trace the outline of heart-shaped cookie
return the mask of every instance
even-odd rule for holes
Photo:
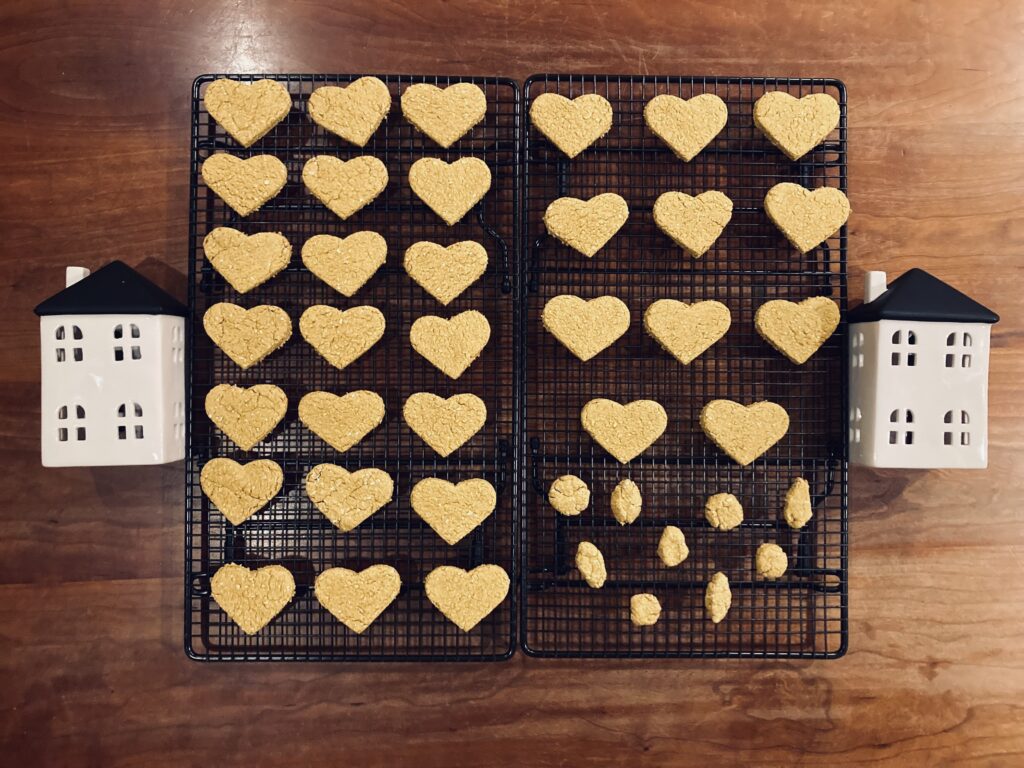
[[[382,338],[385,330],[385,318],[379,310],[372,306],[357,306],[344,311],[327,305],[315,305],[306,309],[300,318],[299,327],[303,338],[336,369],[342,370],[361,356]]]
[[[701,426],[706,435],[725,453],[742,466],[748,465],[778,442],[787,432],[789,425],[789,416],[783,407],[773,402],[761,401],[746,406],[731,400],[712,400],[703,407],[700,417]]]
[[[792,160],[798,159],[822,142],[838,125],[840,117],[840,107],[833,97],[822,93],[807,95],[799,99],[785,92],[766,92],[755,102],[753,114],[754,123],[764,134]]]
[[[582,95],[571,100],[556,93],[542,93],[533,100],[530,109],[531,123],[563,152],[572,159],[609,131],[612,125],[613,111],[608,100],[597,94]]]
[[[210,580],[212,597],[224,612],[248,635],[257,633],[282,611],[295,594],[295,584],[293,576],[284,566],[270,565],[253,570],[234,563],[228,563],[219,568]]]
[[[216,153],[207,158],[202,164],[201,175],[207,186],[241,216],[248,216],[281,191],[287,181],[287,168],[279,159],[271,155],[259,155],[243,159],[224,153]]]
[[[356,633],[363,633],[383,611],[393,602],[400,592],[401,580],[398,571],[389,565],[377,564],[368,567],[360,572],[338,567],[328,569],[319,574],[315,581],[314,590],[318,601],[343,624]]]
[[[504,569],[495,564],[485,564],[468,571],[452,566],[438,566],[426,576],[424,584],[427,597],[438,610],[465,632],[469,632],[504,600],[509,591],[510,580]]]
[[[475,205],[485,196],[491,185],[491,173],[485,162],[475,157],[467,157],[448,163],[437,158],[422,158],[414,162],[409,171],[409,183],[414,193],[450,226],[455,224]]]
[[[311,119],[326,130],[359,147],[363,147],[380,125],[391,108],[391,97],[387,85],[377,77],[361,77],[345,87],[333,86],[322,86],[314,90],[308,99],[307,106]]]
[[[717,301],[703,301],[690,304],[670,299],[662,299],[651,303],[644,315],[644,325],[647,333],[682,364],[687,365],[724,336],[731,324],[731,314],[727,306]]]
[[[471,393],[456,394],[447,399],[431,393],[419,392],[411,395],[404,404],[403,416],[408,426],[442,457],[447,457],[475,435],[485,425],[488,410],[483,400]]]
[[[542,312],[542,321],[545,328],[555,336],[571,353],[584,362],[589,360],[611,345],[627,331],[630,323],[630,313],[626,304],[614,296],[603,296],[588,300],[572,295],[560,295],[548,300]]]
[[[480,478],[469,479],[455,484],[440,478],[432,477],[418,481],[413,488],[410,499],[413,510],[443,539],[450,545],[454,545],[480,525],[495,509],[497,498],[495,488],[487,481]]]
[[[207,259],[218,273],[239,293],[245,293],[261,285],[279,273],[291,262],[292,246],[280,232],[264,232],[248,235],[230,227],[217,227],[209,232],[203,240],[203,249]]]
[[[389,502],[393,498],[394,482],[386,471],[374,468],[367,468],[352,472],[334,464],[324,463],[313,467],[306,476],[305,485],[307,495],[320,512],[343,532],[351,531]]]
[[[204,313],[203,324],[207,334],[241,369],[248,369],[284,345],[291,336],[292,330],[291,318],[280,306],[262,305],[248,309],[234,304],[221,302],[213,305]]]
[[[204,93],[203,101],[207,111],[242,147],[248,147],[264,136],[288,114],[292,106],[292,98],[284,84],[267,79],[247,83],[226,79],[219,79],[208,85]]]
[[[614,193],[603,193],[586,200],[568,197],[560,198],[550,203],[545,211],[544,222],[548,232],[566,245],[586,256],[591,258],[613,237],[628,219],[629,211],[625,199]]]
[[[816,296],[797,302],[773,300],[761,305],[755,313],[755,326],[759,334],[770,344],[794,363],[799,365],[807,361],[835,331],[840,321],[840,313],[837,303],[828,297]]]
[[[243,450],[250,450],[268,435],[284,417],[287,407],[287,397],[283,390],[276,386],[268,384],[259,384],[247,388],[221,383],[211,389],[205,399],[205,412],[213,423]]]
[[[657,198],[653,209],[654,219],[658,227],[670,237],[693,258],[699,258],[707,252],[719,237],[732,217],[733,202],[720,191],[710,190],[695,196],[673,191],[664,193]]]
[[[688,100],[669,94],[655,96],[644,108],[644,117],[647,124],[656,135],[665,142],[680,159],[689,162],[718,135],[725,126],[728,118],[728,110],[724,100],[713,94],[700,94]]]
[[[846,222],[850,213],[850,202],[841,190],[830,187],[821,187],[812,191],[794,183],[780,183],[770,189],[765,198],[765,209],[769,216],[791,243],[802,253],[808,252],[836,233]]]
[[[484,274],[488,263],[487,251],[480,243],[473,241],[461,241],[445,247],[433,242],[422,241],[413,244],[405,251],[404,266],[409,276],[443,305],[449,304]]]
[[[450,319],[427,315],[414,320],[410,330],[410,341],[415,351],[452,379],[458,379],[479,356],[490,338],[490,326],[485,316],[474,309],[457,314]]]
[[[624,405],[608,399],[594,399],[585,404],[581,412],[582,426],[593,438],[600,445],[622,464],[627,463],[651,446],[664,432],[667,426],[667,414],[659,403],[649,400],[637,400]]]
[[[315,275],[344,296],[351,297],[369,280],[386,261],[387,243],[380,234],[370,231],[360,231],[342,238],[330,235],[314,235],[303,244],[301,254],[304,265]]]
[[[382,161],[373,156],[360,156],[344,161],[332,156],[320,155],[310,159],[303,165],[302,178],[307,189],[330,210],[344,220],[348,218],[374,200],[386,188],[388,181],[388,172]]]
[[[199,479],[202,490],[224,516],[234,525],[240,525],[267,504],[281,489],[283,482],[282,468],[274,461],[263,459],[241,464],[231,459],[222,457],[212,459],[204,465]]]
[[[385,415],[384,401],[377,393],[365,390],[356,390],[341,396],[322,391],[309,392],[301,398],[298,409],[299,418],[310,430],[339,452],[346,452],[382,423]]]
[[[443,147],[448,148],[469,131],[485,117],[487,107],[485,93],[477,86],[470,83],[457,83],[442,89],[431,84],[420,83],[409,86],[403,93],[401,99],[402,111],[407,120]]]

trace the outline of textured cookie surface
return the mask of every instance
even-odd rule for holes
[[[491,185],[491,173],[485,162],[475,157],[467,157],[448,163],[437,158],[422,158],[414,162],[409,171],[409,184],[415,194],[449,225],[455,225],[475,205],[485,196]]]
[[[255,634],[268,624],[289,602],[295,594],[295,582],[290,572],[281,565],[271,565],[252,570],[241,565],[229,563],[218,569],[211,579],[211,594],[214,600],[247,635]]]
[[[770,580],[778,579],[786,572],[788,565],[788,558],[784,550],[775,543],[762,543],[757,549],[755,557],[755,568],[758,575],[763,578]]]
[[[826,94],[810,94],[799,99],[785,92],[766,92],[755,102],[753,116],[755,125],[792,160],[798,159],[822,142],[839,125],[840,109],[834,98]]]
[[[621,463],[629,462],[653,444],[663,433],[667,425],[667,415],[663,407],[655,401],[639,400],[624,405],[608,399],[593,399],[584,406],[581,413],[582,426],[599,444]]]
[[[848,219],[850,212],[849,201],[841,190],[830,187],[820,187],[812,191],[794,183],[780,183],[770,189],[765,198],[765,211],[794,247],[804,253],[808,252],[836,233]]]
[[[713,528],[722,531],[731,530],[739,526],[743,520],[743,509],[741,503],[732,493],[719,493],[711,496],[705,501],[704,514],[707,521]]]
[[[320,512],[332,522],[342,533],[352,530],[392,500],[394,488],[393,480],[387,472],[374,468],[366,468],[352,472],[335,464],[324,463],[313,467],[306,476],[305,483],[307,495]]]
[[[655,96],[644,108],[644,118],[651,130],[669,146],[677,156],[686,161],[690,161],[717,136],[727,122],[728,110],[724,100],[713,94],[700,94],[687,100],[668,94]]]
[[[732,604],[732,595],[728,578],[723,572],[716,572],[709,581],[705,594],[705,607],[709,617],[713,623],[718,624],[724,619]]]
[[[302,246],[301,254],[304,265],[315,275],[344,296],[351,297],[369,280],[386,261],[387,243],[380,234],[370,231],[359,231],[344,237],[323,234],[310,237]]]
[[[384,399],[372,391],[358,390],[340,396],[321,391],[309,392],[301,398],[298,409],[299,418],[309,429],[339,452],[345,452],[355,445],[374,429],[382,423],[385,415]]]
[[[548,232],[566,245],[586,256],[591,258],[612,238],[625,223],[629,214],[628,205],[622,197],[614,193],[603,193],[586,200],[568,197],[559,198],[548,205],[543,219]]]
[[[589,360],[611,345],[627,331],[630,323],[630,313],[626,304],[614,296],[603,296],[588,300],[572,295],[558,295],[549,300],[542,311],[542,320],[544,327],[581,361]]]
[[[243,159],[224,153],[215,153],[202,163],[201,174],[208,187],[241,216],[246,216],[254,212],[283,189],[287,179],[287,167],[276,157],[269,155],[259,155]]]
[[[413,280],[443,305],[449,304],[484,274],[488,263],[487,251],[480,243],[473,241],[460,241],[446,247],[432,242],[422,241],[413,244],[406,250],[404,261],[405,270]]]
[[[245,293],[261,285],[282,271],[291,262],[292,246],[280,232],[264,232],[248,235],[230,227],[218,227],[208,232],[203,241],[203,250],[207,259],[217,272],[239,293]]]
[[[243,147],[248,147],[264,136],[288,114],[292,106],[292,98],[284,84],[267,79],[247,83],[225,79],[219,79],[208,85],[204,93],[204,104],[209,114]]]
[[[485,564],[468,571],[452,566],[440,566],[429,573],[424,582],[427,597],[438,610],[465,632],[469,632],[504,600],[509,590],[510,580],[506,572],[499,565]]]
[[[397,597],[401,588],[401,581],[398,571],[389,565],[377,564],[358,571],[337,567],[325,570],[318,575],[314,584],[314,592],[319,603],[348,628],[357,633],[363,633]]]
[[[706,404],[701,412],[700,421],[703,431],[721,450],[742,466],[746,466],[767,451],[785,435],[789,426],[789,417],[785,409],[773,402],[761,401],[746,406],[730,400],[713,400]]]
[[[287,313],[278,306],[262,305],[247,309],[237,305],[221,302],[209,307],[204,315],[203,322],[206,333],[242,370],[251,367],[285,344],[292,334],[292,323]]]
[[[287,407],[287,396],[279,387],[268,384],[259,384],[247,388],[221,383],[211,389],[205,398],[205,412],[212,422],[243,450],[250,450],[268,435],[284,417]]]
[[[557,478],[550,484],[548,495],[548,501],[556,511],[565,516],[576,516],[586,509],[590,502],[590,490],[584,481],[575,475],[564,475]]]
[[[770,344],[794,363],[801,364],[807,361],[834,332],[840,322],[840,312],[837,304],[831,299],[821,295],[796,302],[773,300],[761,305],[755,313],[755,326],[759,334]]]
[[[733,202],[723,193],[711,189],[694,197],[677,191],[665,192],[658,197],[653,208],[654,219],[658,227],[670,237],[693,258],[699,258],[707,252],[719,237],[732,217]]]
[[[784,505],[783,516],[787,524],[792,528],[797,530],[803,528],[813,515],[810,494],[809,482],[803,478],[796,478],[787,491]]]
[[[660,299],[650,305],[644,315],[644,326],[649,335],[682,364],[687,365],[724,336],[731,324],[731,314],[728,308],[720,302],[711,300],[690,304],[670,299]]]
[[[530,115],[532,124],[568,157],[573,158],[610,130],[612,124],[613,110],[608,100],[597,94],[586,94],[572,99],[553,93],[543,93],[536,97],[531,104]]]
[[[487,106],[485,93],[476,85],[469,83],[457,83],[442,89],[433,85],[420,83],[409,86],[401,96],[402,111],[407,120],[443,147],[447,148],[462,137],[484,118]]]
[[[661,611],[661,606],[660,602],[655,595],[648,593],[639,593],[632,596],[630,602],[630,615],[632,623],[637,626],[650,626],[655,624],[660,617]]]
[[[575,557],[575,564],[589,587],[596,588],[601,588],[605,583],[607,576],[607,570],[603,555],[596,545],[588,541],[580,541]]]
[[[224,516],[234,525],[240,525],[267,504],[281,489],[283,482],[282,468],[274,461],[263,459],[241,464],[229,458],[220,457],[212,459],[204,465],[199,479],[202,490]]]
[[[403,417],[409,427],[435,451],[442,457],[446,457],[466,443],[484,426],[487,416],[486,403],[473,393],[456,394],[446,398],[431,393],[421,392],[410,395],[403,406]]]
[[[628,478],[620,481],[614,489],[611,495],[610,505],[613,516],[621,526],[630,524],[637,519],[642,509],[642,496],[638,487],[635,482]]]
[[[493,513],[497,500],[495,488],[487,480],[476,478],[462,481],[456,484],[440,478],[431,477],[417,482],[411,493],[410,500],[414,511],[443,539],[450,545],[454,545],[471,532]]]
[[[415,351],[452,379],[458,379],[479,356],[490,338],[490,326],[485,316],[473,309],[446,319],[435,316],[423,316],[414,321],[410,329],[410,341]]]
[[[371,306],[357,306],[344,311],[327,305],[313,305],[304,311],[299,322],[300,331],[304,339],[335,368],[342,370],[365,353],[382,338],[385,330],[385,318],[379,310]]]
[[[690,553],[686,542],[684,533],[678,527],[669,525],[665,527],[659,541],[657,552],[663,564],[669,567],[674,567],[685,561]]]
[[[307,106],[310,117],[320,126],[359,147],[364,146],[382,122],[391,107],[391,97],[386,83],[375,77],[362,77],[345,86],[322,86],[314,90],[308,100]]]
[[[374,200],[387,187],[388,173],[384,164],[374,156],[359,156],[345,162],[334,156],[320,155],[310,159],[303,165],[302,178],[307,189],[329,209],[344,220],[348,218]]]

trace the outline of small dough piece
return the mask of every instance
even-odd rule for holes
[[[690,363],[724,336],[731,325],[731,313],[726,305],[714,300],[696,302],[689,305],[683,302],[670,299],[660,299],[650,305],[644,315],[644,325],[648,334],[683,365]]]
[[[228,458],[221,457],[212,459],[203,466],[200,476],[200,484],[204,493],[224,516],[234,525],[238,526],[266,505],[282,488],[284,476],[280,465],[274,461],[262,459],[243,464]]]
[[[317,277],[346,297],[351,297],[386,263],[387,243],[380,234],[370,231],[359,231],[342,238],[326,234],[315,235],[306,240],[302,247],[301,254],[303,264]]]
[[[639,593],[632,596],[630,602],[630,614],[632,623],[636,626],[652,626],[659,620],[661,613],[661,606],[660,602],[655,595],[648,593]]]
[[[203,242],[203,250],[207,259],[217,272],[237,291],[243,294],[263,284],[286,268],[291,261],[292,247],[288,240],[279,232],[262,232],[247,236],[241,231],[228,227],[216,227],[207,234]]]
[[[341,396],[322,391],[309,392],[301,398],[298,408],[299,418],[311,431],[339,452],[346,452],[382,423],[385,415],[384,400],[373,391],[357,390]]]
[[[813,516],[809,484],[805,478],[796,478],[786,493],[783,516],[787,524],[793,529],[802,529]]]
[[[357,306],[344,311],[327,305],[315,305],[307,308],[300,317],[299,328],[304,339],[335,368],[342,370],[364,354],[384,336],[386,322],[383,314],[373,306]]]
[[[633,523],[639,517],[642,507],[642,498],[639,488],[633,480],[627,478],[620,481],[612,492],[610,504],[613,516],[621,526]]]
[[[404,404],[403,416],[409,427],[442,457],[447,457],[473,437],[486,424],[487,408],[483,400],[471,393],[455,394],[446,399],[431,393],[421,392],[410,395]]]
[[[406,250],[404,260],[405,270],[413,280],[443,305],[447,305],[465,291],[485,273],[488,263],[487,251],[480,243],[473,241],[460,241],[446,247],[432,242],[422,241],[413,244]]]
[[[724,619],[732,604],[732,595],[727,576],[721,572],[716,572],[709,581],[705,594],[705,607],[710,619],[714,624],[718,624]]]
[[[533,100],[530,109],[531,123],[557,147],[570,158],[574,158],[598,139],[607,134],[612,125],[613,111],[609,101],[598,94],[587,94],[571,99],[555,93],[542,93]]]
[[[204,330],[214,343],[243,370],[254,366],[287,342],[292,333],[292,323],[287,313],[278,306],[262,305],[248,309],[234,304],[221,302],[208,308],[203,317]]]
[[[431,84],[419,83],[408,86],[401,96],[402,113],[408,121],[444,148],[448,148],[485,118],[487,106],[486,97],[482,89],[471,83],[457,83],[442,89]]]
[[[542,312],[542,320],[544,327],[580,360],[586,362],[611,345],[629,329],[630,313],[626,304],[614,296],[603,296],[588,300],[572,295],[560,295],[552,298],[546,303]]]
[[[788,565],[788,558],[784,550],[778,545],[774,543],[762,543],[757,550],[755,560],[756,573],[761,577],[770,580],[778,579],[786,572]]]
[[[656,225],[690,256],[695,259],[704,255],[718,239],[731,219],[733,208],[732,201],[724,194],[713,189],[694,196],[675,191],[665,192],[658,197],[652,209]]]
[[[574,563],[588,585],[593,588],[601,588],[606,581],[607,571],[602,552],[592,543],[588,541],[581,541],[578,546]]]
[[[652,131],[667,144],[680,159],[689,162],[716,137],[725,126],[728,118],[728,110],[724,100],[713,94],[699,94],[687,100],[668,94],[660,94],[649,101],[644,110],[645,121]]]
[[[835,301],[825,296],[815,296],[796,302],[773,300],[761,305],[755,313],[755,326],[758,332],[768,343],[794,363],[800,365],[807,361],[835,331],[840,321],[840,311]]]
[[[566,245],[590,259],[610,240],[627,221],[629,214],[628,205],[622,197],[614,193],[603,193],[586,200],[569,197],[560,198],[549,204],[545,212],[544,221],[547,232]]]
[[[452,379],[458,379],[480,355],[490,338],[490,326],[485,316],[478,311],[470,310],[458,314],[449,319],[428,315],[415,320],[410,329],[410,341],[414,350]]]
[[[465,632],[469,632],[504,600],[509,591],[510,579],[504,569],[495,564],[485,564],[468,571],[452,566],[440,566],[429,573],[424,582],[427,597],[438,610]]]
[[[683,532],[678,527],[669,525],[664,529],[658,545],[658,554],[663,564],[669,567],[674,567],[679,565],[687,559],[689,551]]]
[[[590,490],[584,481],[578,477],[570,474],[559,477],[554,480],[549,488],[548,499],[550,504],[556,511],[565,516],[575,516],[581,514],[586,509],[590,502]]]
[[[581,412],[581,424],[598,444],[621,463],[626,464],[648,449],[664,432],[667,426],[667,415],[663,407],[654,400],[637,400],[624,405],[611,400],[598,398],[587,402]]]
[[[248,635],[256,634],[284,609],[295,594],[295,583],[292,574],[281,565],[269,565],[253,570],[239,564],[229,563],[220,567],[211,579],[211,594],[214,600],[229,617]]]
[[[243,450],[248,451],[267,436],[283,418],[287,409],[287,397],[284,391],[275,385],[261,384],[246,388],[227,384],[220,384],[211,389],[205,399],[205,412],[213,423]]]
[[[778,184],[769,189],[764,202],[766,212],[794,247],[802,253],[808,252],[835,234],[846,222],[851,211],[848,199],[842,191],[833,187],[820,187],[811,191],[797,184],[787,182]]]
[[[705,502],[705,517],[708,523],[717,530],[724,531],[732,530],[740,525],[744,518],[742,505],[734,495],[729,493],[720,493],[710,496]]]
[[[401,579],[397,570],[386,564],[375,564],[359,572],[339,567],[326,569],[316,577],[314,588],[316,598],[332,615],[357,634],[364,632],[397,597],[401,588]]]
[[[271,155],[258,155],[244,159],[221,152],[210,156],[202,163],[201,174],[206,185],[240,216],[248,216],[278,194],[284,187],[287,181],[287,168],[281,160]]]
[[[382,161],[372,156],[359,156],[346,161],[327,155],[318,155],[309,159],[303,166],[302,179],[309,192],[344,221],[378,197],[387,185],[389,179],[386,167]]]
[[[408,179],[413,192],[450,226],[459,222],[467,212],[483,199],[490,188],[492,179],[490,170],[485,162],[475,157],[465,157],[449,163],[437,158],[427,158],[416,160],[410,168]]]
[[[366,468],[353,472],[335,464],[324,463],[313,467],[306,476],[305,485],[307,495],[319,511],[326,517],[342,532],[350,532],[393,499],[394,481],[387,472],[374,468]]]
[[[321,86],[313,91],[307,102],[307,110],[312,120],[326,130],[359,147],[364,147],[389,112],[391,105],[391,97],[387,85],[377,77],[358,78],[347,86]]]
[[[703,431],[721,450],[742,466],[747,466],[777,443],[789,429],[789,414],[778,404],[768,401],[760,401],[746,406],[731,400],[713,400],[706,404],[701,411],[700,421]]]
[[[450,545],[456,544],[480,525],[493,513],[497,502],[496,490],[488,481],[481,478],[467,479],[456,484],[440,478],[432,477],[418,481],[413,488],[410,499],[413,510],[443,539]]]
[[[226,79],[218,79],[207,86],[203,98],[205,108],[218,124],[243,147],[247,148],[264,136],[287,116],[292,106],[292,98],[285,86],[273,80],[263,79],[249,83]]]
[[[812,94],[799,98],[782,91],[765,92],[755,103],[753,113],[754,123],[766,136],[792,160],[797,160],[822,142],[838,125],[840,118],[840,107],[833,97],[825,93]]]

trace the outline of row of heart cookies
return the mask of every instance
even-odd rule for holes
[[[754,104],[753,122],[790,160],[797,160],[822,142],[839,125],[840,107],[831,95],[819,93],[797,98],[786,92],[770,91],[760,96]],[[700,94],[687,100],[670,94],[654,96],[644,107],[644,118],[649,128],[681,159],[688,162],[698,155],[724,128],[728,120],[728,106],[715,94]],[[530,110],[531,123],[568,157],[573,158],[610,131],[613,120],[613,110],[609,101],[599,94],[587,94],[571,99],[555,93],[542,93],[533,100]]]
[[[222,78],[207,86],[203,99],[208,113],[243,147],[248,147],[264,136],[288,115],[293,105],[292,96],[283,84],[266,78],[249,83]],[[356,146],[364,147],[390,112],[392,101],[388,86],[377,77],[368,76],[357,79],[346,86],[322,86],[315,89],[307,100],[307,113],[313,121],[331,133]],[[418,82],[407,87],[401,95],[401,112],[409,122],[444,148],[448,148],[484,119],[488,107],[483,89],[471,83],[456,83],[445,88]]]
[[[286,608],[295,595],[295,581],[290,571],[282,565],[268,565],[254,569],[235,563],[227,563],[219,568],[210,579],[211,597],[247,635],[257,634]],[[363,633],[398,598],[402,585],[398,571],[390,565],[374,564],[360,571],[337,567],[327,569],[318,574],[314,583],[314,594],[319,603],[344,625],[357,634]],[[469,632],[498,607],[508,594],[510,580],[505,570],[496,564],[485,564],[468,571],[454,566],[439,566],[430,571],[424,579],[424,589],[429,600],[437,609],[464,632]]]

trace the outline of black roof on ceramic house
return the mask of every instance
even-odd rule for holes
[[[871,302],[860,305],[847,313],[848,323],[870,322],[887,319],[944,322],[995,323],[1000,319],[998,315],[941,280],[921,269],[913,268],[891,282],[886,290]]]
[[[166,315],[187,316],[188,308],[165,291],[124,263],[115,260],[68,287],[36,306],[34,311],[38,316],[59,315],[124,314]]]

